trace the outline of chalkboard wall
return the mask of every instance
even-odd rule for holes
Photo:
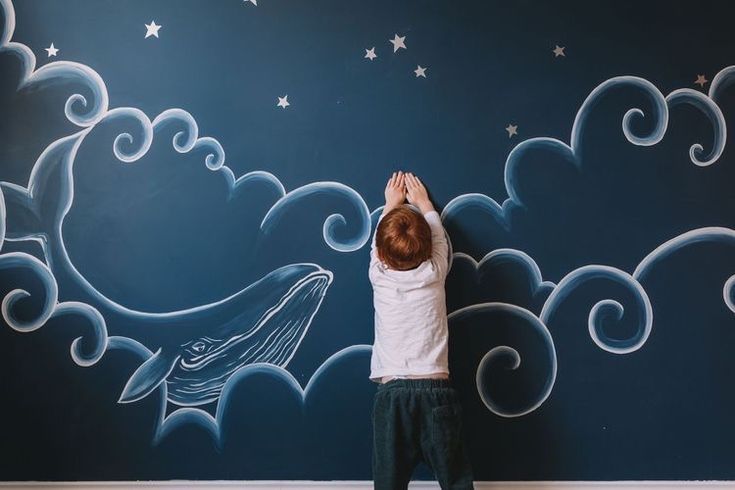
[[[371,407],[376,385],[368,380],[373,328],[372,294],[367,275],[370,238],[381,210],[385,181],[394,170],[413,171],[425,181],[451,239],[453,258],[446,286],[450,328],[450,370],[462,400],[467,441],[477,480],[550,480],[735,479],[735,390],[732,386],[735,340],[735,155],[728,144],[735,111],[733,9],[728,3],[640,2],[241,0],[0,0],[0,242],[1,480],[295,479],[306,480],[369,480],[371,476]],[[426,466],[418,466],[415,478],[432,479]]]

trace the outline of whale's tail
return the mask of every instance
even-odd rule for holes
[[[38,212],[32,200],[24,188],[11,183],[4,182],[0,182],[0,188],[2,191],[5,202],[6,210],[6,238],[9,240],[17,240],[38,239],[44,237],[44,232]]]
[[[79,141],[79,135],[76,134],[54,142],[40,155],[32,170],[27,188],[10,182],[0,182],[0,186],[4,198],[6,210],[6,240],[27,240],[42,239],[46,241],[51,234],[60,227],[62,219],[70,207],[73,197],[73,184],[71,172],[71,162]]]

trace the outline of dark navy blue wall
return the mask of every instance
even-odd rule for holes
[[[466,437],[478,480],[733,479],[735,391],[733,387],[735,232],[733,227],[735,163],[730,142],[734,108],[732,10],[725,2],[517,2],[199,1],[0,0],[0,219],[0,296],[4,299],[0,332],[2,480],[271,479],[370,479],[372,383],[368,379],[373,309],[367,270],[369,241],[390,172],[412,170],[426,182],[450,236],[454,255],[446,290],[450,320],[450,368],[463,402]],[[393,36],[405,37],[405,49],[393,50]],[[415,476],[432,478],[422,465]]]

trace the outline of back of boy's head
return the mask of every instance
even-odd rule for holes
[[[425,219],[421,214],[406,206],[398,206],[389,212],[383,217],[378,225],[376,233],[376,245],[378,256],[389,268],[397,270],[406,270],[413,269],[431,257],[431,230]]]

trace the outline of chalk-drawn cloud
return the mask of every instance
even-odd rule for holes
[[[612,338],[605,334],[602,324],[604,320],[614,317],[617,322],[623,320],[625,309],[622,303],[613,299],[605,299],[595,302],[589,313],[587,325],[590,336],[595,343],[602,349],[612,353],[625,354],[638,350],[645,342],[650,334],[653,323],[653,315],[651,303],[646,292],[639,282],[631,275],[621,270],[610,266],[598,265],[589,265],[576,269],[563,278],[551,293],[545,302],[539,318],[546,324],[551,324],[553,315],[564,301],[571,301],[569,297],[576,292],[584,289],[590,281],[599,280],[614,284],[623,288],[632,300],[637,320],[633,334],[625,338]]]
[[[727,135],[723,113],[710,97],[691,89],[678,89],[665,96],[650,82],[632,75],[610,78],[593,90],[580,107],[572,127],[570,143],[547,137],[534,138],[521,142],[510,152],[505,163],[504,178],[508,198],[501,203],[483,193],[462,194],[451,200],[442,212],[443,220],[455,239],[455,249],[479,259],[489,250],[506,247],[523,250],[533,256],[550,277],[557,277],[584,263],[606,263],[628,266],[641,258],[642,248],[651,248],[690,222],[693,227],[699,226],[704,219],[723,215],[712,208],[703,197],[694,206],[669,187],[678,182],[686,182],[689,170],[678,154],[672,160],[671,153],[679,150],[686,140],[665,140],[672,113],[687,124],[700,126],[703,119],[712,129],[712,141],[708,152],[702,142],[691,143],[685,153],[690,163],[700,166],[709,166],[718,161],[724,151]],[[625,242],[610,246],[614,239],[628,234],[636,234],[636,244]],[[611,117],[622,112],[622,128],[611,123]],[[682,217],[675,225],[671,223],[670,216]],[[667,179],[660,179],[661,172],[666,172]]]
[[[642,271],[673,249],[701,241],[727,241],[732,230],[720,227],[696,228],[681,235],[681,223],[668,230],[662,225],[671,222],[663,216],[678,215],[676,206],[683,206],[675,199],[649,199],[661,179],[645,167],[655,164],[650,161],[635,161],[635,168],[625,164],[618,151],[646,147],[662,144],[669,125],[670,109],[685,105],[704,118],[714,130],[712,148],[707,154],[702,143],[691,144],[687,152],[690,162],[701,167],[713,165],[724,152],[727,135],[723,113],[710,97],[689,89],[675,90],[666,97],[648,81],[636,77],[624,76],[605,81],[588,96],[575,117],[570,145],[552,138],[532,138],[517,145],[508,156],[505,167],[505,184],[509,197],[501,204],[483,194],[467,194],[456,197],[443,210],[442,217],[449,230],[455,229],[457,249],[478,255],[477,243],[464,238],[473,235],[472,227],[461,220],[472,212],[481,231],[474,233],[481,241],[487,236],[492,249],[507,250],[500,245],[506,242],[515,248],[526,251],[552,268],[552,276],[564,276],[548,297],[539,316],[546,325],[563,297],[578,288],[578,281],[600,279],[623,286],[639,312],[633,334],[626,337],[614,339],[605,335],[601,325],[604,318],[623,319],[623,305],[614,299],[598,301],[589,313],[588,328],[592,340],[605,351],[621,354],[636,351],[644,344],[652,328],[652,308],[641,282],[643,275],[639,269],[632,275],[616,267],[604,265],[579,265],[565,260],[573,257],[575,261],[609,258],[610,263],[618,262],[627,254],[626,268],[631,268],[646,252],[645,246],[658,247],[638,266]],[[622,144],[610,136],[612,128],[598,122],[599,114],[618,110],[622,103],[626,109],[622,116],[622,134],[626,141]],[[732,281],[727,281],[723,287],[723,296],[729,308],[732,303]],[[727,86],[732,69],[725,69],[716,79],[719,87]],[[628,233],[636,235],[636,248],[618,238]],[[699,225],[710,210],[703,204],[699,210]],[[636,107],[627,110],[630,104],[646,103],[648,112]],[[677,172],[670,161],[664,161],[673,175]],[[636,187],[625,193],[631,181]],[[661,239],[668,240],[666,244],[657,246]],[[683,208],[692,208],[687,201]]]
[[[633,298],[628,316],[624,318],[625,308],[620,301],[613,299],[596,300],[591,309],[587,321],[589,335],[598,347],[610,353],[625,354],[638,350],[648,339],[653,325],[653,312],[647,293],[633,276],[611,266],[589,265],[572,271],[556,285],[540,282],[540,276],[536,274],[536,282],[547,290],[551,288],[538,315],[521,306],[500,301],[488,301],[458,308],[449,314],[451,351],[464,353],[449,360],[461,376],[474,375],[479,396],[489,411],[504,417],[516,417],[528,414],[541,406],[551,393],[555,384],[557,369],[556,352],[549,328],[568,330],[574,326],[556,324],[555,315],[564,304],[580,304],[577,297],[595,282],[607,283],[621,288],[625,298]],[[633,333],[623,338],[615,338],[606,334],[605,328],[612,328],[611,322],[629,322],[632,316],[634,325]],[[508,255],[508,251],[501,251],[492,257]],[[526,351],[522,357],[518,349]],[[513,254],[516,260],[522,256]]]
[[[367,345],[355,345],[341,350],[329,357],[313,375],[303,388],[289,372],[279,367],[263,363],[251,364],[240,369],[228,380],[213,414],[197,408],[184,408],[165,416],[163,410],[159,413],[154,443],[163,451],[174,451],[183,446],[179,442],[181,437],[187,437],[187,429],[197,427],[209,434],[216,446],[220,459],[234,458],[243,462],[245,474],[260,478],[272,477],[277,473],[269,474],[273,461],[298,461],[305,451],[325,466],[325,475],[332,475],[336,464],[345,475],[364,473],[368,478],[371,437],[370,408],[375,386],[368,378],[369,362],[371,347]],[[128,340],[111,338],[115,348],[130,349],[142,355],[153,355],[140,345]],[[313,461],[310,468],[292,467],[294,479],[313,470]],[[167,385],[160,385],[164,399]],[[266,391],[269,397],[261,396]]]
[[[646,255],[636,268],[632,275],[638,281],[644,283],[647,277],[657,264],[678,251],[687,247],[691,247],[701,243],[716,243],[728,246],[735,246],[735,230],[722,227],[706,227],[688,231],[668,240]],[[726,279],[722,287],[722,294],[725,305],[735,314],[735,273]]]
[[[519,306],[500,302],[494,302],[467,306],[449,314],[450,342],[450,363],[454,375],[462,379],[474,379],[480,399],[491,412],[502,417],[520,417],[533,411],[543,404],[551,393],[556,379],[557,367],[556,351],[552,337],[546,325],[533,313]]]
[[[531,257],[518,250],[501,248],[489,252],[478,262],[465,253],[458,252],[453,255],[452,270],[447,277],[447,311],[451,312],[470,305],[491,302],[499,302],[519,305],[538,314],[544,301],[554,287],[554,283],[543,280],[541,271]]]
[[[26,45],[11,41],[15,30],[15,12],[11,0],[0,0],[0,70],[7,81],[12,83],[3,84],[11,91],[0,91],[0,103],[6,114],[13,114],[13,124],[7,126],[7,133],[0,136],[0,158],[0,180],[22,183],[27,177],[38,151],[51,141],[82,127],[87,127],[99,120],[108,109],[108,96],[106,86],[100,76],[88,66],[70,61],[54,61],[38,67],[35,55]],[[11,144],[23,137],[24,145]],[[28,138],[29,127],[33,134],[33,138]]]
[[[667,241],[648,253],[631,274],[610,266],[589,265],[578,268],[563,277],[547,297],[538,316],[522,307],[498,301],[485,302],[463,307],[449,314],[453,352],[463,352],[451,360],[453,370],[463,376],[474,374],[478,393],[488,410],[502,417],[518,417],[529,413],[540,407],[552,392],[556,379],[557,368],[555,347],[550,331],[567,331],[575,326],[562,324],[555,317],[565,304],[577,305],[584,303],[580,299],[593,302],[587,320],[587,328],[591,339],[602,350],[616,354],[628,354],[639,350],[648,340],[653,328],[653,306],[643,285],[656,265],[681,250],[705,243],[725,245],[730,250],[735,244],[735,230],[719,227],[709,227],[689,231]],[[727,308],[735,313],[735,276],[728,273],[722,287],[722,297]],[[605,291],[617,289],[620,300],[609,298],[596,301],[589,292],[593,284],[605,284]],[[618,329],[626,322],[629,333],[621,338],[610,336],[606,329]],[[455,263],[455,271],[461,271],[462,266]],[[509,329],[504,335],[498,335],[504,329]],[[529,338],[524,332],[534,333]]]
[[[8,291],[3,291],[1,306],[2,316],[7,325],[18,332],[31,332],[40,328],[53,318],[64,316],[82,317],[92,328],[91,336],[75,338],[70,347],[71,356],[78,366],[91,366],[101,358],[107,347],[108,338],[105,320],[97,310],[89,305],[76,301],[58,302],[58,285],[49,268],[35,257],[21,252],[8,252],[0,255],[0,272],[7,276],[2,283],[5,288],[14,282],[8,279],[12,274],[24,276],[26,280],[32,278],[40,285],[43,291],[42,300],[30,315],[26,309],[24,317],[19,316],[16,311],[24,305],[36,305],[38,301],[28,301],[36,297],[27,290],[17,287]],[[92,344],[91,348],[84,348],[84,344]]]
[[[264,261],[257,254],[279,243],[293,241],[292,225],[294,219],[306,220],[316,228],[319,215],[325,215],[321,236],[302,233],[299,242],[302,248],[328,247],[343,252],[359,249],[369,237],[369,212],[359,193],[339,182],[312,182],[288,192],[273,174],[258,170],[249,172],[237,178],[225,164],[225,151],[214,137],[201,137],[194,117],[180,109],[167,110],[151,121],[139,110],[131,108],[112,109],[87,135],[81,138],[73,156],[73,187],[79,188],[64,224],[65,243],[72,260],[78,261],[80,272],[94,280],[107,295],[124,294],[133,296],[136,289],[144,299],[157,296],[135,284],[136,270],[99,270],[109,263],[108,256],[126,257],[132,251],[140,257],[141,268],[158,272],[152,278],[164,292],[174,276],[178,276],[178,297],[192,301],[203,294],[201,281],[209,277],[225,277],[223,286],[205,283],[206,301],[237,288],[244,274],[252,281],[264,270],[256,270]],[[100,241],[95,257],[81,252],[88,244],[88,231],[91,227],[101,233],[118,235],[120,239]],[[162,264],[160,258],[173,245],[178,253]],[[143,304],[137,308],[166,308],[163,297],[163,305]],[[110,139],[114,154],[107,156]],[[172,142],[175,154],[167,144],[167,140]],[[169,308],[183,305],[169,303]]]
[[[324,241],[332,248],[337,251],[346,252],[357,250],[367,242],[370,230],[370,212],[362,197],[354,189],[338,182],[317,182],[305,185],[287,193],[274,204],[263,218],[261,225],[263,232],[268,233],[278,222],[290,206],[294,206],[298,201],[310,196],[321,194],[329,194],[339,196],[353,207],[355,212],[358,216],[358,230],[355,236],[342,239],[338,238],[339,230],[345,228],[347,224],[345,217],[341,214],[337,213],[330,214],[325,221],[323,227],[323,233]]]

